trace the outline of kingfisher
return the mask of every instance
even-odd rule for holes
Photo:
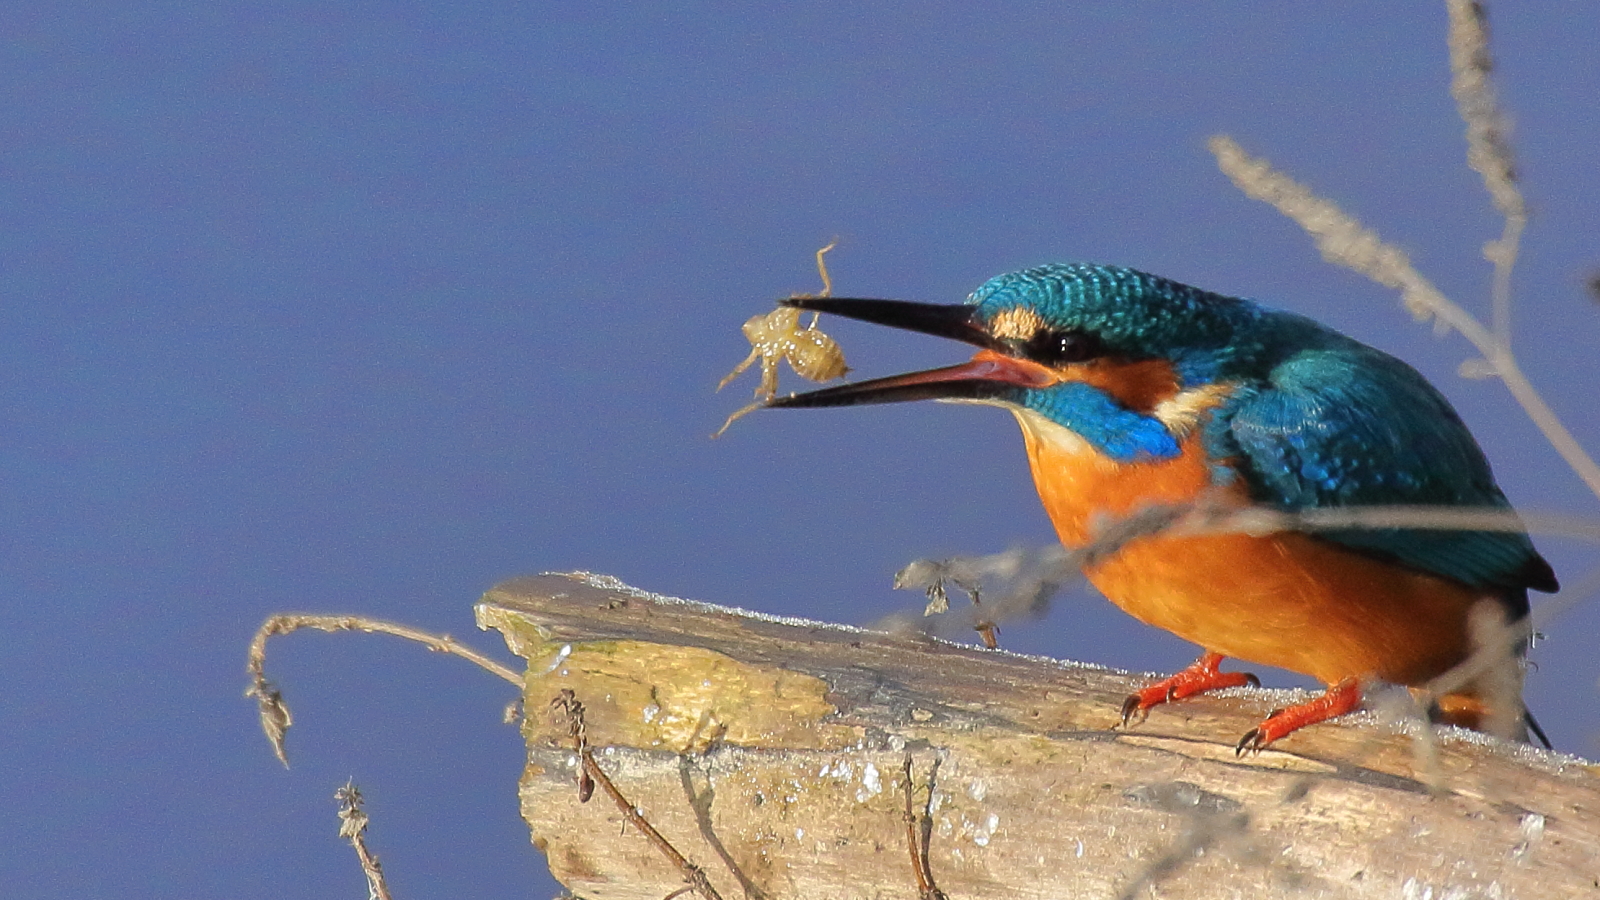
[[[1065,548],[1086,548],[1102,524],[1161,506],[1263,507],[1286,513],[1398,505],[1486,509],[1516,519],[1480,447],[1447,399],[1409,364],[1303,316],[1126,268],[1091,264],[1053,264],[996,276],[958,305],[861,298],[794,297],[783,305],[964,341],[980,349],[960,365],[853,383],[770,400],[776,408],[832,407],[929,399],[1000,406],[1016,416],[1042,504]],[[1222,688],[1260,683],[1252,674],[1220,670],[1225,657],[1302,673],[1328,686],[1321,696],[1271,714],[1236,744],[1237,753],[1258,751],[1295,730],[1356,710],[1364,687],[1377,680],[1419,689],[1475,652],[1475,618],[1486,609],[1513,626],[1529,616],[1528,588],[1553,593],[1559,583],[1524,531],[1353,527],[1264,533],[1153,533],[1134,538],[1084,567],[1096,590],[1132,616],[1200,646],[1194,664],[1129,696],[1122,708],[1123,725],[1163,703]],[[1507,702],[1519,738],[1542,731],[1520,705],[1521,668],[1509,696],[1480,678],[1437,695],[1430,711],[1435,720],[1478,729]]]

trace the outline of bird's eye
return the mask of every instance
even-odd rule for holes
[[[1041,363],[1049,365],[1061,365],[1084,362],[1102,356],[1105,350],[1099,340],[1092,335],[1082,332],[1041,329],[1030,338],[1023,349],[1027,357]]]

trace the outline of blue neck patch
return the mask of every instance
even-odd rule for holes
[[[1125,408],[1102,390],[1081,382],[1066,382],[1048,388],[1030,389],[1023,392],[1022,405],[1079,435],[1099,452],[1119,463],[1172,459],[1181,454],[1181,448],[1164,424],[1157,419]]]

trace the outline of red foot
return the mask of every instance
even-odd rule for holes
[[[1143,714],[1156,705],[1217,689],[1247,685],[1260,686],[1259,679],[1252,674],[1235,672],[1225,673],[1218,671],[1224,657],[1221,653],[1207,652],[1195,662],[1183,670],[1129,696],[1122,706],[1122,722],[1126,726],[1136,713]]]
[[[1328,688],[1324,695],[1305,703],[1274,711],[1261,724],[1244,735],[1236,747],[1236,755],[1243,755],[1246,751],[1257,752],[1275,741],[1305,726],[1325,721],[1352,711],[1359,707],[1362,695],[1360,684],[1355,678],[1348,678]]]

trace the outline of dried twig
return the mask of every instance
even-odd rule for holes
[[[701,868],[690,861],[648,822],[639,810],[624,796],[599,765],[588,745],[583,705],[570,689],[564,689],[551,701],[550,708],[553,718],[564,724],[580,761],[579,790],[580,802],[587,802],[596,783],[611,798],[627,822],[639,830],[682,874],[689,887],[707,900],[722,900]]]
[[[896,575],[896,588],[927,587],[948,578],[967,590],[987,576],[1001,579],[1000,601],[990,609],[993,616],[1040,610],[1057,588],[1082,576],[1082,569],[1116,552],[1132,540],[1157,534],[1177,536],[1230,533],[1266,534],[1281,531],[1316,531],[1355,528],[1393,528],[1556,533],[1600,544],[1600,524],[1570,517],[1533,515],[1526,518],[1508,510],[1449,507],[1365,507],[1288,512],[1258,507],[1231,508],[1202,500],[1194,503],[1146,507],[1120,520],[1100,523],[1094,540],[1072,553],[1057,546],[1045,548],[1030,566],[1024,553],[1015,550],[991,556],[915,562]],[[1521,703],[1522,651],[1534,634],[1574,606],[1600,591],[1599,571],[1536,607],[1528,618],[1507,624],[1500,604],[1488,600],[1472,618],[1474,653],[1422,687],[1403,693],[1405,702],[1380,706],[1387,718],[1415,721],[1417,768],[1434,791],[1445,791],[1427,711],[1433,699],[1474,685],[1483,692],[1491,716],[1482,729],[1499,737],[1526,740],[1529,726],[1546,746],[1550,744]]]
[[[1419,688],[1387,690],[1378,696],[1375,705],[1381,721],[1413,723],[1414,767],[1430,790],[1438,795],[1450,790],[1440,763],[1438,741],[1427,710],[1435,697],[1450,694],[1475,683],[1485,692],[1491,719],[1483,725],[1486,732],[1504,738],[1527,740],[1529,729],[1547,749],[1551,744],[1522,702],[1521,690],[1525,663],[1521,655],[1534,636],[1572,608],[1600,592],[1600,569],[1566,587],[1561,594],[1535,607],[1529,616],[1515,622],[1505,622],[1503,605],[1487,598],[1474,609],[1469,624],[1475,649],[1467,658]],[[1349,759],[1359,759],[1378,746],[1380,735],[1373,733],[1349,752]],[[1309,788],[1310,776],[1304,783]]]
[[[1448,694],[1488,675],[1493,678],[1504,665],[1508,654],[1513,654],[1533,637],[1580,603],[1600,592],[1600,570],[1568,586],[1558,595],[1538,605],[1527,618],[1511,623],[1488,617],[1477,618],[1472,624],[1475,650],[1467,659],[1430,681],[1426,688],[1429,694]]]
[[[1460,332],[1482,355],[1489,371],[1498,376],[1544,436],[1596,496],[1600,498],[1600,466],[1588,455],[1521,371],[1509,346],[1464,309],[1446,298],[1432,283],[1415,270],[1404,252],[1385,242],[1342,209],[1272,167],[1268,161],[1252,157],[1227,135],[1216,135],[1208,143],[1221,169],[1246,195],[1269,203],[1302,227],[1313,238],[1325,260],[1352,269],[1385,286],[1399,289],[1405,306],[1420,320],[1433,319],[1437,324]]]
[[[1493,204],[1505,219],[1501,238],[1485,243],[1484,256],[1495,266],[1492,289],[1492,322],[1494,335],[1502,347],[1510,346],[1511,274],[1519,251],[1520,237],[1528,221],[1526,203],[1517,186],[1513,155],[1507,140],[1507,130],[1490,78],[1493,67],[1485,8],[1478,0],[1446,0],[1449,17],[1448,42],[1452,73],[1451,91],[1466,127],[1467,161],[1482,177]]]
[[[1056,544],[1031,553],[1019,550],[984,556],[914,561],[895,575],[894,588],[926,590],[931,600],[923,615],[940,612],[935,599],[944,597],[946,581],[971,594],[987,581],[985,620],[1000,623],[1043,613],[1056,591],[1081,579],[1083,569],[1095,565],[1136,539],[1162,534],[1173,536],[1236,533],[1262,535],[1284,531],[1314,532],[1355,528],[1532,532],[1600,543],[1600,523],[1577,517],[1543,514],[1522,515],[1505,509],[1426,506],[1378,506],[1331,508],[1293,512],[1260,507],[1229,507],[1203,500],[1195,503],[1149,506],[1120,519],[1102,519],[1092,540],[1085,546],[1070,552]]]
[[[929,857],[932,833],[932,802],[940,760],[936,756],[930,770],[927,788],[927,799],[920,813],[914,812],[913,797],[914,792],[913,765],[912,755],[908,752],[903,759],[902,778],[904,797],[903,821],[906,827],[907,846],[920,900],[947,900],[946,896],[937,886],[932,875]]]
[[[363,809],[363,798],[359,789],[351,780],[335,792],[335,798],[339,805],[338,816],[340,820],[339,837],[349,840],[356,852],[369,887],[369,900],[391,900],[381,865],[377,857],[366,846],[364,835],[369,820]]]
[[[279,690],[265,675],[264,668],[267,641],[274,636],[286,634],[306,627],[329,632],[357,631],[388,634],[425,644],[429,649],[459,656],[521,688],[523,684],[522,676],[504,665],[456,641],[448,635],[437,635],[408,626],[357,616],[286,614],[268,618],[255,634],[248,651],[247,670],[252,682],[245,695],[257,699],[263,729],[280,761],[288,767],[284,737],[292,722],[292,716]]]

